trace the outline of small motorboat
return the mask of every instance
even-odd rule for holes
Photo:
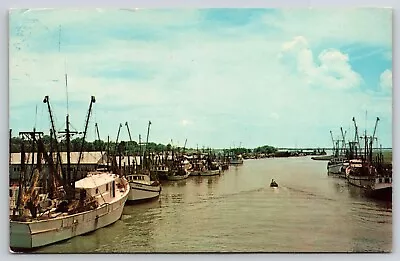
[[[274,180],[273,178],[270,184],[270,187],[278,187],[278,185]]]

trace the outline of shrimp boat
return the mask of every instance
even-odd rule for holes
[[[69,131],[69,114],[66,119],[67,159],[66,174],[63,170],[60,153],[58,149],[57,139],[50,141],[56,143],[57,164],[53,163],[52,153],[47,153],[40,133],[35,131],[27,133],[21,133],[33,137],[33,141],[37,143],[38,153],[48,164],[49,173],[46,178],[46,172],[42,170],[42,161],[39,157],[31,177],[28,182],[20,177],[18,192],[18,196],[10,217],[10,249],[16,251],[37,248],[61,241],[99,229],[115,222],[120,218],[130,190],[127,180],[122,176],[109,172],[96,171],[87,173],[86,177],[75,181],[76,172],[71,173],[70,160],[70,136],[72,132]],[[54,127],[48,96],[42,102],[47,103],[52,124],[52,132],[55,138],[57,133]],[[83,141],[84,141],[93,103],[96,101],[92,95],[86,123]],[[25,158],[24,146],[22,142],[21,153],[21,158]],[[25,169],[25,161],[21,161],[21,169]],[[82,158],[83,144],[78,158]],[[46,184],[50,177],[52,182]],[[63,184],[59,187],[60,179]],[[38,139],[34,136],[39,133]]]
[[[392,174],[391,170],[387,169],[386,170],[378,169],[374,166],[363,161],[359,159],[357,160],[350,160],[350,165],[346,169],[346,174],[349,184],[362,188],[368,196],[379,199],[391,201],[392,199]]]
[[[375,177],[377,173],[375,167],[369,164],[361,159],[353,159],[349,161],[349,165],[346,169],[346,177],[349,183],[350,184],[358,187],[365,188],[370,185],[372,181],[374,181]]]
[[[242,155],[238,155],[236,156],[236,155],[230,158],[230,162],[228,162],[232,165],[242,165],[244,161],[243,162],[243,158]]]
[[[191,169],[190,176],[211,176],[220,175],[221,173],[221,168],[217,162],[210,162],[208,165],[207,162],[205,160],[201,160],[191,165],[195,166]]]
[[[333,144],[333,154],[327,165],[328,176],[329,175],[333,175],[344,178],[346,177],[345,171],[346,169],[349,165],[349,158],[345,156],[346,151],[346,147],[345,136],[341,127],[342,140],[337,140],[335,141],[333,137],[332,131],[330,131],[331,136]],[[340,150],[340,142],[342,142],[342,147]]]
[[[388,201],[392,201],[392,176],[391,174],[388,174],[384,175],[380,175],[376,176],[374,182],[371,184],[367,186],[367,193],[372,197]]]
[[[171,171],[167,176],[167,180],[172,181],[176,181],[186,179],[189,177],[190,173],[191,172],[185,169],[177,169],[179,170]]]
[[[170,181],[174,181],[186,179],[188,178],[191,172],[190,170],[192,169],[192,165],[183,155],[179,155],[177,156],[173,151],[172,158],[171,168],[168,169],[168,172],[166,178]]]
[[[360,155],[356,154],[356,158],[350,159],[349,165],[346,169],[346,177],[349,184],[362,188],[367,196],[390,201],[392,200],[392,168],[391,164],[384,163],[382,149],[377,154],[374,160],[373,153],[373,142],[376,140],[375,135],[379,118],[377,117],[374,129],[372,136],[367,136],[366,131],[363,137],[359,137],[364,139],[364,146],[363,151],[360,149]],[[356,135],[357,141],[355,142],[353,147],[357,148],[359,145],[357,127],[355,123]],[[353,118],[354,124],[356,120]]]
[[[33,215],[25,212],[19,220],[10,220],[10,248],[15,251],[40,247],[64,240],[93,231],[111,224],[119,220],[130,190],[128,183],[125,179],[115,174],[110,173],[92,172],[82,179],[75,182],[75,191],[77,200],[73,201],[69,206],[63,200],[56,206],[56,201],[51,202],[51,206],[41,213]],[[83,212],[76,212],[79,208],[83,208]]]
[[[134,171],[136,173],[127,173],[126,177],[129,183],[130,188],[130,192],[128,198],[128,203],[138,203],[153,200],[158,198],[161,192],[161,184],[157,181],[152,181],[151,179],[148,155],[146,151],[149,137],[151,121],[149,121],[147,134],[146,145],[145,149],[143,153],[140,157],[140,162],[143,162],[144,167],[142,165]],[[131,136],[129,128],[127,121],[125,124],[128,130],[131,143],[132,141]],[[130,167],[130,162],[128,162],[128,166]],[[139,139],[139,145],[141,142]]]
[[[128,203],[137,203],[156,199],[160,196],[161,190],[161,184],[157,181],[151,181],[150,176],[145,174],[132,174],[126,176],[129,183],[130,188],[130,192],[128,198]]]

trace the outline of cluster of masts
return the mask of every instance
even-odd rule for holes
[[[347,131],[343,132],[343,128],[341,126],[340,128],[342,139],[334,139],[333,135],[331,130],[330,132],[333,145],[333,156],[338,157],[343,156],[353,158],[360,158],[366,161],[372,162],[373,158],[372,157],[372,152],[374,144],[374,141],[377,141],[376,132],[378,123],[380,119],[377,116],[375,123],[374,129],[372,135],[367,135],[367,130],[364,131],[363,135],[359,135],[358,127],[354,116],[352,119],[354,126],[354,139],[346,142],[346,137]]]

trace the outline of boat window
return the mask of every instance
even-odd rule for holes
[[[107,182],[106,187],[106,191],[110,190],[109,189],[109,184]]]
[[[389,178],[385,178],[385,183],[390,183]]]
[[[96,187],[95,194],[98,194],[99,193],[99,189],[97,188]]]
[[[382,178],[379,178],[379,183],[382,183]]]

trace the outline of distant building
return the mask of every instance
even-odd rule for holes
[[[105,153],[97,152],[83,152],[80,162],[80,166],[77,174],[77,178],[80,178],[84,174],[97,168],[98,164],[102,162],[105,157]],[[21,171],[21,153],[10,153],[9,173],[9,177],[11,182],[18,181]],[[26,178],[30,176],[32,172],[32,165],[35,169],[37,166],[37,152],[33,153],[25,153]],[[79,152],[71,152],[70,154],[71,170],[72,172],[76,170],[78,162],[79,156]],[[67,156],[67,152],[60,152],[61,156],[62,166],[63,170],[66,171]],[[48,173],[48,168],[42,156],[41,163],[44,173]],[[54,152],[53,157],[55,163],[57,155]]]

